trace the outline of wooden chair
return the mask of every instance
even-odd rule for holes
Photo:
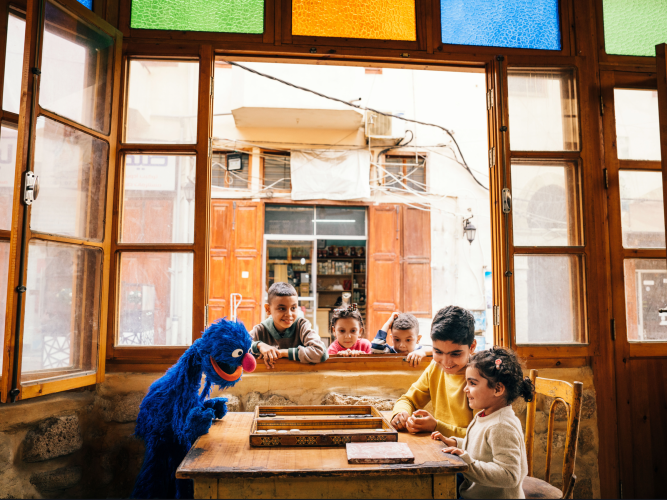
[[[571,499],[576,479],[574,472],[582,402],[583,386],[581,382],[568,383],[563,381],[538,378],[538,370],[530,370],[530,378],[535,386],[535,397],[532,402],[527,404],[526,427],[525,439],[528,465],[528,476],[524,479],[523,486],[524,493],[527,499],[547,498],[552,499]],[[545,481],[533,477],[533,467],[537,394],[542,394],[554,399],[549,410],[548,420]],[[567,425],[563,464],[563,487],[562,491],[549,484],[551,472],[551,460],[552,456],[554,424],[556,408],[560,403],[565,407],[567,415]]]

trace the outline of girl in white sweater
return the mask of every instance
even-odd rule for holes
[[[443,442],[448,446],[441,451],[460,456],[468,465],[468,471],[463,474],[464,480],[459,487],[460,498],[525,498],[522,487],[522,483],[527,474],[527,461],[522,427],[510,404],[519,397],[531,402],[535,389],[530,379],[525,378],[515,353],[508,349],[493,347],[492,349],[475,354],[467,366],[465,391],[471,408],[479,411],[468,426],[465,438],[450,438],[434,431],[432,438]]]

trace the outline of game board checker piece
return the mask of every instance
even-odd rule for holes
[[[290,432],[300,432],[300,429],[290,429]]]
[[[278,430],[277,433],[286,433],[289,431],[285,430]]]
[[[267,433],[267,431],[265,430],[257,430],[257,433]]]
[[[269,429],[265,431],[268,433],[275,433],[276,431],[276,429]]]
[[[376,432],[383,432],[386,430],[384,429],[375,429]]]

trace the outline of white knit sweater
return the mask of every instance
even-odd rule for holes
[[[462,498],[488,498],[492,499],[525,498],[522,487],[522,483],[528,471],[524,439],[521,423],[514,413],[512,406],[507,406],[485,417],[480,417],[478,413],[469,424],[465,438],[456,438],[458,448],[466,452],[460,456],[470,467],[464,474],[465,481],[461,484],[459,493]]]

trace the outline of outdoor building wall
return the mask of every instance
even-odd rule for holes
[[[0,406],[0,495],[4,498],[124,498],[129,496],[143,459],[144,445],[132,436],[140,403],[150,385],[161,375],[154,373],[116,373],[106,375],[106,381],[92,390],[62,393]],[[289,373],[285,372],[246,374],[239,385],[221,394],[229,397],[229,411],[253,411],[257,404],[291,405],[326,404],[373,404],[381,410],[390,410],[395,400],[421,375],[414,371],[371,372],[323,371],[308,373]],[[575,472],[577,480],[574,498],[600,498],[598,471],[598,435],[595,391],[591,368],[542,369],[539,376],[570,381],[581,381],[585,386]],[[536,418],[535,477],[543,477],[546,446],[546,428],[548,401],[539,398]],[[552,483],[560,488],[565,422],[563,416],[557,413]],[[526,403],[514,403],[515,410],[525,426]]]

